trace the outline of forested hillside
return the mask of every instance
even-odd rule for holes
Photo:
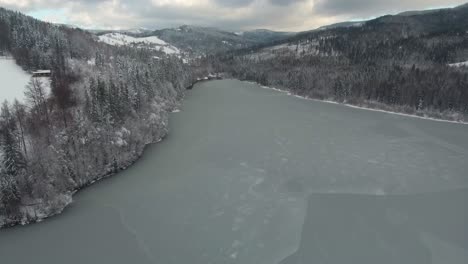
[[[167,134],[168,113],[175,108],[185,89],[194,78],[189,68],[178,58],[171,56],[153,59],[157,51],[152,50],[110,46],[96,41],[96,36],[84,31],[42,22],[16,12],[0,9],[0,54],[13,57],[22,68],[28,71],[43,69],[51,70],[50,87],[39,78],[33,78],[27,87],[25,102],[4,102],[1,108],[0,127],[0,226],[32,222],[60,212],[70,203],[73,192],[103,177],[114,173],[128,166],[140,156],[146,144],[158,141]]]
[[[245,48],[283,39],[288,36],[294,35],[293,33],[264,30],[258,30],[234,33],[215,28],[184,25],[177,28],[171,28],[156,30],[152,32],[144,32],[137,34],[130,34],[136,36],[141,37],[156,36],[168,43],[175,46],[184,52],[193,56],[204,56],[204,55],[230,51],[231,50]]]
[[[429,115],[434,117],[455,120],[467,120],[468,108],[468,73],[466,68],[449,66],[449,64],[468,61],[468,6],[464,5],[453,9],[445,9],[437,11],[383,17],[350,27],[342,27],[305,32],[283,41],[263,46],[235,51],[223,56],[215,56],[208,58],[218,70],[228,72],[237,78],[259,82],[264,85],[282,88],[302,96],[348,103],[363,106],[421,115]]]

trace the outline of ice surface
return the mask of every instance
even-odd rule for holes
[[[74,205],[59,216],[37,225],[0,231],[0,253],[2,263],[50,263],[51,258],[57,263],[77,264],[86,263],[188,263],[192,264],[223,263],[258,264],[336,263],[385,264],[468,264],[468,192],[467,187],[468,125],[445,123],[346,107],[341,105],[305,100],[243,82],[226,80],[201,83],[188,93],[179,113],[171,115],[170,134],[159,144],[149,147],[140,161],[119,175],[85,190],[76,196]]]

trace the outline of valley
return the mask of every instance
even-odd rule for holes
[[[411,1],[392,3],[325,1],[156,1],[6,1],[0,2],[0,44],[0,263],[87,263],[294,264],[303,263],[464,264],[468,262],[468,177],[468,5],[457,0],[437,5]]]
[[[465,264],[468,259],[467,199],[468,115],[468,10],[467,4],[436,9],[392,13],[367,20],[355,19],[295,32],[247,27],[221,27],[191,25],[180,19],[179,26],[147,28],[137,23],[129,24],[129,29],[103,23],[105,29],[84,29],[66,24],[47,22],[13,10],[0,8],[0,100],[5,101],[0,108],[0,254],[6,263],[100,263],[210,263],[281,264],[314,263]],[[267,1],[286,11],[293,5],[307,5],[306,0],[293,3]],[[133,13],[120,17],[142,22]],[[161,10],[172,4],[168,1],[156,3]],[[107,4],[118,5],[121,1],[103,1],[97,8]]]

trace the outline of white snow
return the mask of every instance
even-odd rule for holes
[[[461,62],[457,63],[449,64],[449,66],[454,67],[459,67],[468,66],[468,61],[464,61],[466,62]]]
[[[146,37],[142,38],[137,38],[127,35],[119,33],[109,33],[99,36],[100,41],[107,43],[111,45],[125,45],[135,43],[145,43],[150,44],[165,45],[169,45],[164,41],[155,36]]]
[[[146,46],[153,49],[157,50],[161,49],[164,53],[169,54],[179,54],[180,50],[155,36],[146,37],[138,38],[123,34],[119,33],[110,33],[99,36],[99,41],[103,42],[110,45],[119,46],[135,45],[139,47],[143,47]]]
[[[124,140],[122,138],[118,137],[115,142],[115,144],[119,147],[124,147],[128,145],[128,143]]]
[[[33,74],[51,74],[51,71],[49,70],[36,70],[38,71],[34,71]]]
[[[167,54],[179,54],[180,52],[180,50],[173,46],[163,46],[162,49],[163,52]]]
[[[25,87],[28,83],[31,77],[31,75],[24,71],[17,65],[13,59],[9,58],[2,57],[0,60],[0,78],[1,82],[0,89],[0,102],[7,100],[11,102],[16,98],[20,101],[24,99],[24,95]]]
[[[87,63],[88,65],[95,66],[96,64],[95,58],[93,58],[87,61]]]
[[[43,86],[47,95],[50,95],[51,93],[51,79],[48,77],[35,77],[36,80],[40,80],[39,81]]]

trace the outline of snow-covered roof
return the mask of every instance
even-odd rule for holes
[[[51,72],[51,70],[36,70],[38,71],[33,71],[33,74],[50,74]]]

